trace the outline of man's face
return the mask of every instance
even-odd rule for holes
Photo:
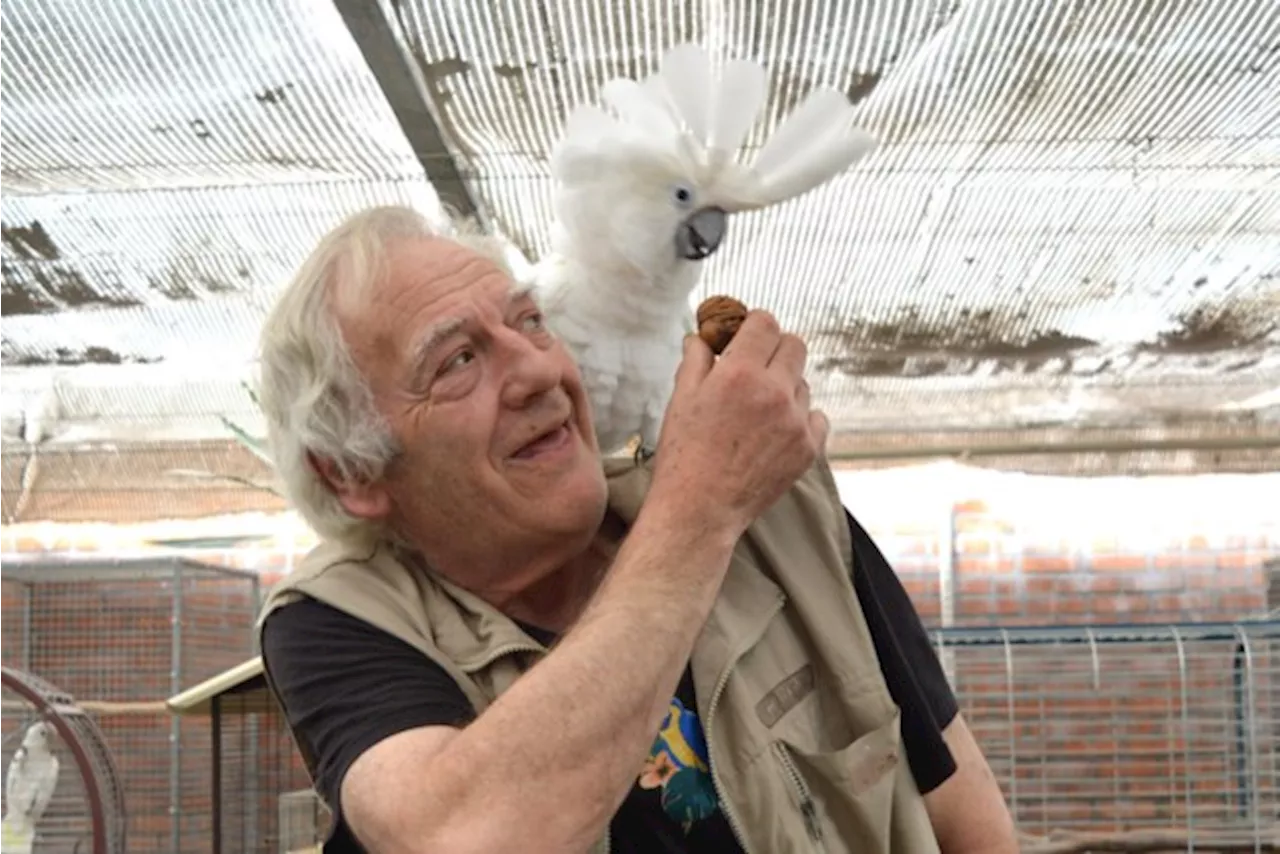
[[[603,516],[607,491],[580,376],[569,354],[544,326],[538,306],[497,266],[472,250],[438,238],[420,238],[392,244],[386,277],[358,304],[339,309],[340,326],[356,364],[369,381],[378,408],[403,449],[379,486],[389,519],[427,550],[482,565],[482,554],[519,554],[545,543],[591,537]],[[459,583],[485,585],[491,580],[459,578]]]

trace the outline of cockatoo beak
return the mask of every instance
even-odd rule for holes
[[[714,253],[724,238],[727,227],[727,215],[724,209],[712,206],[700,209],[694,212],[681,223],[677,231],[675,240],[677,255],[685,260],[702,260]]]

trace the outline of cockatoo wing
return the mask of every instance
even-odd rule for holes
[[[52,799],[58,781],[59,761],[56,756],[48,752],[40,761],[30,812],[33,822],[39,821],[47,809]]]
[[[29,791],[31,787],[30,780],[26,772],[26,763],[27,752],[25,748],[19,747],[11,758],[6,773],[5,791],[6,809],[6,816],[12,815],[16,816],[25,814],[25,808],[30,798]]]

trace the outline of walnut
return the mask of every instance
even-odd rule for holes
[[[747,315],[747,309],[745,305],[733,297],[721,295],[709,297],[699,305],[696,315],[699,335],[716,355],[720,355],[730,342]]]

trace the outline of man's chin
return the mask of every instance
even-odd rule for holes
[[[532,508],[546,523],[548,529],[568,535],[575,533],[594,534],[603,519],[608,504],[608,490],[603,471],[598,465],[598,458],[584,454],[583,462],[577,469],[560,480],[538,499],[536,507]]]

